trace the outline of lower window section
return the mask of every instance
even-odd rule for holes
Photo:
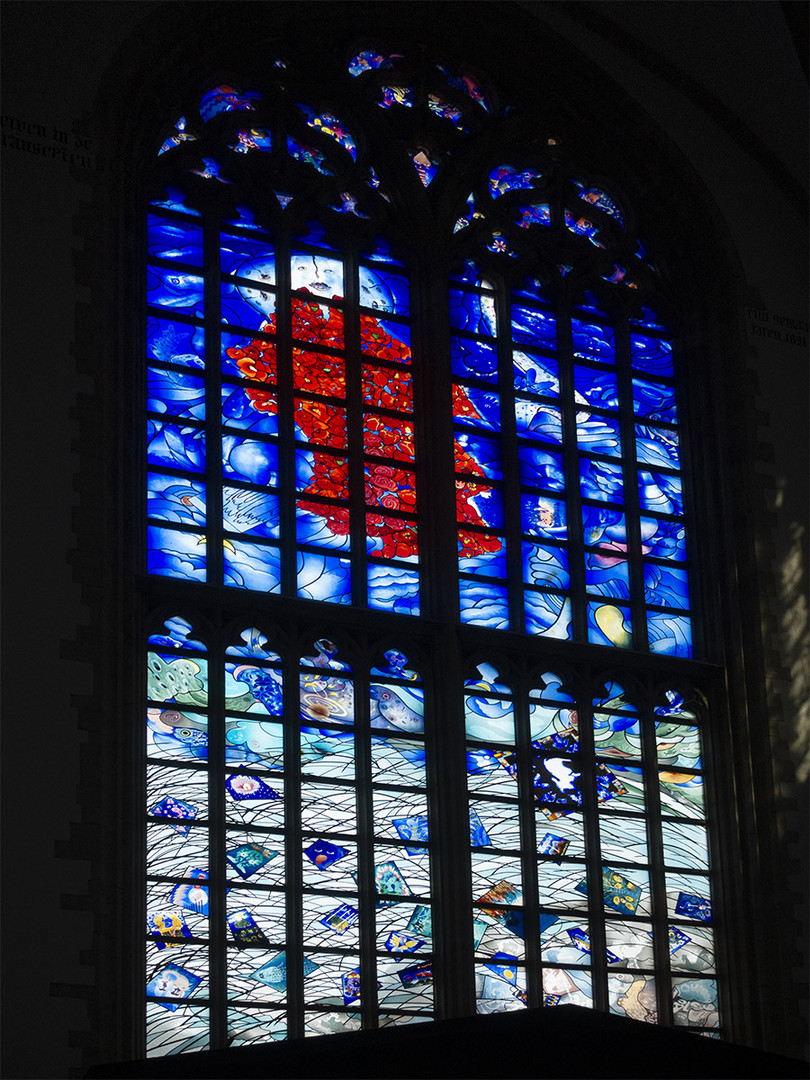
[[[479,664],[476,676],[465,681],[468,785],[471,820],[472,923],[477,1011],[487,1014],[540,1005],[577,1004],[652,1023],[667,1023],[716,1034],[720,1026],[712,933],[708,843],[703,812],[701,727],[696,706],[676,690],[644,708],[613,681],[598,687],[595,695],[572,697],[559,677],[548,672],[528,694],[515,694],[491,665]]]
[[[442,1015],[444,994],[465,986],[479,1013],[573,1003],[644,1021],[720,1033],[703,768],[704,709],[683,686],[649,701],[611,680],[590,684],[582,671],[573,690],[563,676],[522,674],[518,689],[488,663],[479,663],[463,686],[467,778],[452,772],[452,754],[429,766],[425,729],[425,689],[404,653],[395,648],[349,664],[341,649],[323,636],[302,657],[288,644],[284,654],[256,628],[207,640],[184,618],[174,617],[149,640],[147,673],[145,971],[147,1054],[160,1055],[418,1022]],[[449,843],[431,807],[467,815],[467,834]],[[466,926],[471,934],[466,950],[448,951],[433,929]],[[432,747],[453,730],[448,716],[436,716]],[[438,895],[433,884],[437,867],[456,884]]]
[[[293,662],[268,648],[268,639],[255,628],[243,631],[240,644],[214,648],[195,640],[187,620],[174,617],[149,641],[147,731],[146,1043],[149,1056],[424,1020],[433,1017],[430,840],[424,735],[424,696],[420,679],[401,652],[390,650],[370,672],[354,672],[325,637],[315,642],[313,653]]]

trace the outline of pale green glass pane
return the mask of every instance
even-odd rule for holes
[[[205,868],[209,861],[208,841],[208,830],[204,827],[191,828],[181,833],[171,824],[148,824],[146,832],[146,874],[157,875],[174,879],[181,878],[189,867]]]
[[[316,836],[325,830],[336,833],[345,833],[352,834],[356,832],[356,793],[353,787],[331,784],[303,782],[301,786],[301,827]]]
[[[373,795],[374,833],[379,838],[412,840],[415,844],[427,842],[428,815],[427,798],[423,792],[386,791],[375,789]]]
[[[227,772],[225,779],[225,819],[228,824],[241,825],[247,828],[257,825],[280,830],[284,823],[284,781],[280,776],[245,768]]]
[[[398,898],[411,896],[430,897],[430,870],[428,850],[424,845],[418,854],[408,854],[404,846],[387,846],[376,844],[374,850],[375,879],[378,907],[378,924],[383,925],[380,921],[380,905],[396,904]]]
[[[673,1021],[675,1025],[710,1030],[719,1026],[718,999],[717,982],[713,979],[703,979],[689,976],[672,978],[673,1006]]]
[[[526,972],[522,967],[512,966],[507,962],[495,963],[489,966],[477,965],[475,969],[476,1012],[480,1014],[489,1014],[512,1011],[527,1007],[526,990]]]
[[[544,913],[540,920],[554,918],[554,922],[543,928],[541,935],[541,949],[543,963],[581,966],[589,966],[591,962],[589,935],[589,924],[587,918],[565,917],[555,916],[551,913]]]
[[[537,807],[535,814],[538,851],[552,858],[564,857],[568,859],[575,858],[584,858],[585,852],[584,827],[582,813],[567,814],[551,820]]]
[[[641,755],[640,725],[638,717],[626,714],[594,712],[594,744],[596,754],[615,758],[640,760]]]
[[[645,819],[601,815],[599,824],[602,859],[608,862],[620,861],[645,864],[648,860],[646,829]]]
[[[663,821],[661,826],[665,865],[676,866],[699,870],[707,870],[709,865],[706,829],[701,825],[685,822]]]
[[[475,902],[479,901],[486,906],[497,904],[522,905],[522,875],[520,859],[509,856],[474,852],[471,857],[472,869],[472,895]]]
[[[513,707],[510,701],[479,695],[466,697],[465,706],[465,719],[466,731],[469,738],[495,743],[512,744],[515,740]]]
[[[357,949],[359,942],[359,919],[357,898],[340,894],[328,895],[318,895],[306,893],[303,897],[302,907],[303,925],[303,938],[309,948],[332,948]]]
[[[704,875],[684,873],[668,872],[665,876],[665,884],[667,899],[667,908],[669,916],[681,920],[688,920],[703,923],[711,922],[711,896],[708,876]]]
[[[151,765],[147,766],[147,792],[146,807],[149,814],[163,819],[182,834],[189,828],[191,822],[206,819],[208,811],[208,776],[206,771]]]
[[[703,776],[699,774],[671,771],[661,771],[659,775],[659,787],[662,813],[671,816],[701,819],[705,817]]]
[[[229,1008],[228,1013],[228,1046],[235,1047],[265,1043],[270,1041],[287,1039],[287,1025],[286,1014],[270,1010],[256,1009],[252,1011],[245,1009]]]
[[[593,1007],[592,992],[592,984],[590,971],[579,969],[572,969],[552,968],[543,968],[543,1004],[549,1006],[564,1004],[573,1004],[582,1007]]]
[[[324,780],[336,778],[353,781],[355,773],[354,733],[345,729],[335,729],[320,727],[302,730],[300,734],[300,743],[302,766],[302,772],[308,778]]]
[[[587,896],[576,887],[585,880],[585,865],[578,863],[572,863],[565,861],[559,864],[549,860],[544,860],[538,863],[538,889],[540,905],[545,907],[587,910]]]
[[[346,996],[353,997],[358,987],[355,974],[359,969],[359,952],[352,951],[347,954],[337,954],[319,951],[306,947],[305,952],[306,959],[304,985],[304,1000],[307,1005],[332,1006],[343,1007],[345,1003],[344,992],[344,977],[347,992]],[[359,1006],[359,1000],[355,998],[351,1003],[355,1008]],[[305,947],[310,944],[305,939]],[[311,971],[311,965],[316,965]]]
[[[378,990],[378,1002],[381,1009],[390,1010],[401,1008],[426,1012],[432,1011],[434,998],[433,964],[431,960],[414,956],[398,962],[390,958],[379,957],[377,963],[377,975],[380,986]]]
[[[475,813],[483,829],[475,828],[475,838],[480,846],[489,846],[482,841],[487,840],[493,846],[520,850],[520,831],[519,808],[518,803],[487,802],[475,800],[470,803],[471,811]]]
[[[655,722],[655,737],[659,767],[666,768],[700,769],[702,765],[700,731],[698,727],[681,724],[666,720]]]
[[[616,963],[621,967],[642,968],[652,969],[654,963],[652,929],[652,923],[640,921],[620,921],[607,920],[605,925],[606,947],[618,960],[608,959],[609,964]]]
[[[692,924],[687,926],[681,925],[670,928],[671,944],[670,964],[673,971],[679,971],[706,974],[713,974],[715,966],[714,936],[711,927],[704,924]]]
[[[311,1037],[360,1030],[361,1026],[361,1016],[358,1012],[318,1011],[306,1011],[304,1015],[304,1037]]]
[[[657,997],[654,976],[635,973],[616,972],[608,975],[608,990],[610,1013],[649,1023],[658,1023]]]
[[[371,740],[371,776],[374,783],[392,783],[418,787],[424,786],[426,782],[425,755],[424,743],[420,741],[386,737],[374,735]]]
[[[149,1058],[210,1049],[208,1008],[184,1004],[179,1005],[175,1011],[170,1011],[158,1003],[148,1002],[146,1008],[146,1054]]]

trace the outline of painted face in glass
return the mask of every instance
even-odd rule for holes
[[[362,306],[390,312],[396,310],[395,299],[391,289],[380,276],[367,268],[361,267],[359,271],[360,302]]]
[[[343,269],[341,261],[319,256],[294,254],[291,258],[291,286],[293,290],[306,290],[318,297],[331,298],[343,296]]]
[[[274,259],[270,256],[264,255],[262,257],[245,262],[237,270],[238,275],[273,287],[276,282],[276,271]],[[266,291],[259,285],[252,287],[239,285],[238,291],[245,300],[269,319],[275,312],[276,297],[274,289]]]

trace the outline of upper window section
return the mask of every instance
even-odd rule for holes
[[[488,169],[455,218],[454,235],[459,254],[467,254],[449,280],[449,311],[458,542],[459,611],[462,622],[565,640],[681,656],[692,655],[684,495],[673,342],[651,309],[636,301],[650,297],[654,272],[638,242],[628,235],[625,212],[603,187],[574,179],[560,167],[553,139],[550,147],[537,161]]]
[[[381,226],[388,206],[375,172],[359,153],[356,138],[333,112],[286,99],[267,107],[259,93],[221,85],[203,96],[196,125],[185,115],[158,149],[159,185],[148,216],[147,321],[148,572],[205,583],[414,614],[420,611],[415,422],[409,275],[378,235],[355,229],[352,243],[340,244],[324,228],[346,216]]]

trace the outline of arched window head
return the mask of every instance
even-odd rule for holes
[[[146,735],[146,1051],[155,1055],[563,1002],[651,1021],[719,1031],[703,758],[710,713],[692,682],[677,685],[668,665],[691,658],[700,634],[688,587],[693,528],[679,418],[684,394],[673,309],[640,236],[635,211],[617,184],[570,154],[562,136],[519,114],[483,73],[428,50],[367,42],[329,59],[329,79],[295,56],[271,56],[260,76],[195,87],[153,142],[146,208],[147,499],[148,691]]]

